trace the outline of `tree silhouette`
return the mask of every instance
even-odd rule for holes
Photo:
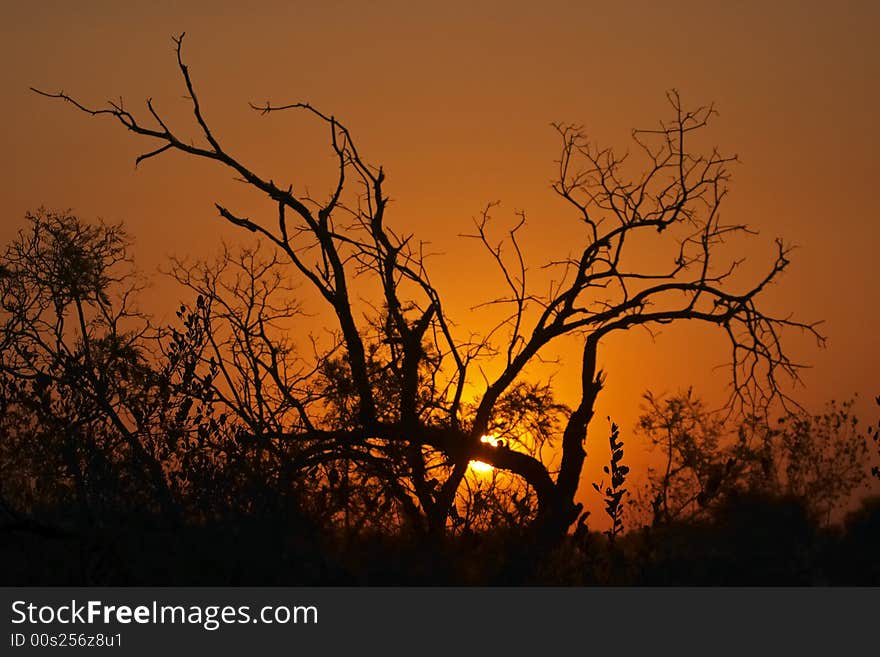
[[[527,259],[519,239],[525,216],[500,244],[491,238],[489,208],[484,211],[474,233],[503,276],[509,292],[492,301],[511,310],[508,317],[483,338],[461,337],[431,279],[422,247],[415,237],[391,228],[384,170],[364,160],[349,129],[333,116],[307,103],[253,105],[262,115],[302,111],[324,126],[338,167],[335,185],[318,199],[260,174],[222,146],[210,125],[182,53],[183,35],[175,39],[177,61],[199,135],[195,140],[172,127],[149,99],[144,120],[116,102],[94,109],[65,93],[38,93],[67,102],[88,115],[110,118],[151,145],[135,162],[139,164],[173,151],[217,163],[263,194],[268,206],[266,217],[248,218],[217,202],[217,212],[226,221],[273,244],[278,255],[255,274],[275,286],[275,258],[282,258],[319,294],[337,327],[337,343],[286,379],[277,360],[290,355],[285,345],[236,315],[235,307],[228,306],[228,353],[233,355],[243,339],[256,337],[231,374],[227,357],[214,354],[221,376],[249,391],[248,398],[220,400],[265,445],[293,445],[315,465],[362,485],[372,477],[388,488],[397,505],[432,536],[446,532],[471,463],[478,460],[518,478],[538,501],[531,525],[543,540],[558,541],[581,512],[575,501],[586,453],[583,447],[605,377],[598,364],[604,339],[637,326],[651,331],[670,323],[693,320],[724,330],[731,348],[732,404],[765,405],[782,395],[780,376],[797,378],[799,366],[784,351],[780,335],[786,328],[801,329],[824,341],[814,325],[767,313],[760,303],[764,291],[788,266],[790,250],[779,240],[775,257],[753,284],[738,289],[732,279],[742,260],[722,261],[717,251],[724,240],[750,231],[744,224],[723,224],[719,214],[734,157],[692,148],[695,134],[705,129],[715,113],[713,106],[685,110],[676,91],[668,94],[672,117],[652,129],[633,131],[634,151],[644,168],[634,175],[627,157],[589,141],[579,126],[555,124],[562,146],[553,190],[570,205],[584,238],[574,253],[547,264],[557,272],[552,288],[542,295],[529,286]],[[482,440],[503,430],[523,435],[531,431],[503,409],[524,390],[524,369],[563,336],[576,336],[580,342],[580,395],[573,407],[564,409],[551,399],[521,399],[541,412],[562,416],[552,436],[531,436],[532,443],[555,439],[558,462],[512,439],[502,443]],[[487,381],[473,402],[465,398],[466,385],[473,384],[479,361],[496,353],[501,372]],[[655,266],[640,261],[635,242],[645,243],[666,261]],[[363,305],[352,289],[373,289],[376,306]],[[223,314],[212,290],[200,290],[210,308]]]
[[[878,421],[877,425],[869,428],[868,434],[874,444],[875,448],[877,448],[878,454],[880,454],[880,421]],[[880,467],[874,465],[871,469],[871,473],[873,477],[880,479]],[[878,406],[880,406],[880,396],[876,396],[875,400]]]
[[[853,402],[829,403],[824,413],[812,415],[803,409],[791,409],[772,423],[766,415],[730,415],[709,409],[689,388],[686,392],[664,398],[648,393],[639,425],[640,432],[648,439],[650,446],[663,454],[662,467],[649,469],[647,492],[653,524],[704,518],[710,515],[732,495],[746,493],[789,498],[798,501],[817,521],[828,522],[833,511],[846,501],[865,479],[866,437],[860,432],[857,419],[852,412]]]
[[[25,459],[51,464],[36,471],[70,484],[69,491],[84,519],[109,512],[103,507],[108,500],[158,506],[166,517],[177,517],[178,510],[163,465],[153,421],[158,408],[158,391],[144,343],[150,324],[132,305],[140,284],[128,258],[128,238],[121,226],[86,225],[72,215],[41,210],[27,216],[31,229],[22,231],[2,255],[0,327],[0,388],[3,402],[4,452],[21,452]],[[18,494],[33,488],[36,496],[58,488],[19,481]]]
[[[663,460],[660,468],[648,468],[648,496],[651,507],[652,524],[657,524],[699,516],[710,507],[717,497],[725,492],[741,473],[736,467],[743,443],[737,442],[732,446],[724,442],[725,427],[723,418],[707,409],[702,401],[689,389],[684,393],[666,398],[660,398],[649,392],[644,397],[645,402],[638,429],[648,440],[651,448],[662,452]]]

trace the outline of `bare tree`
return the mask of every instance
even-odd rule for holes
[[[251,105],[262,114],[303,111],[327,128],[330,148],[337,161],[336,182],[321,199],[275,183],[227,151],[211,128],[182,53],[183,35],[175,39],[177,61],[199,135],[195,140],[169,125],[150,99],[146,103],[146,118],[138,118],[119,101],[94,109],[64,92],[39,94],[64,101],[89,115],[110,118],[152,145],[135,162],[139,164],[173,150],[218,164],[264,195],[272,210],[266,218],[245,217],[218,203],[218,214],[226,221],[270,241],[322,298],[338,325],[340,366],[355,404],[346,426],[323,422],[305,405],[290,426],[289,439],[309,443],[318,439],[366,459],[377,450],[398,450],[406,469],[406,493],[433,533],[443,532],[470,463],[478,460],[519,477],[538,498],[535,527],[548,539],[560,538],[581,511],[573,501],[581,478],[588,429],[605,376],[598,364],[600,346],[608,335],[636,327],[652,330],[674,322],[695,320],[724,330],[731,346],[732,403],[764,404],[782,395],[782,375],[797,379],[799,366],[782,350],[781,331],[797,328],[823,340],[814,325],[768,314],[759,304],[762,293],[788,266],[790,249],[778,240],[776,257],[752,285],[736,290],[731,277],[742,261],[716,262],[720,243],[750,230],[743,224],[722,224],[719,213],[734,158],[713,150],[703,153],[692,148],[693,135],[705,128],[715,112],[711,106],[685,110],[676,91],[668,94],[673,118],[653,129],[633,131],[636,155],[641,158],[641,172],[629,176],[629,158],[593,144],[578,126],[556,124],[562,150],[553,190],[570,205],[582,229],[583,243],[574,254],[547,264],[557,270],[556,281],[544,295],[532,290],[519,238],[525,217],[499,246],[490,238],[488,209],[477,223],[475,233],[503,274],[509,293],[494,302],[510,307],[509,317],[489,335],[506,342],[493,352],[489,340],[459,336],[430,277],[421,245],[411,235],[394,231],[387,222],[388,201],[384,170],[365,161],[347,127],[333,116],[307,103]],[[492,432],[500,402],[523,380],[525,366],[541,357],[548,345],[568,334],[581,339],[579,402],[566,412],[558,434],[559,462],[551,465],[532,452],[481,440]],[[478,357],[493,353],[503,359],[501,373],[486,383],[471,410],[463,394]],[[372,285],[382,304],[369,323],[360,322],[360,303],[352,292],[353,280]],[[669,256],[665,265],[650,269],[636,259],[636,239]]]
[[[389,527],[386,516],[397,517],[396,526],[404,525],[401,515],[413,521],[419,515],[405,489],[408,479],[401,472],[397,443],[352,445],[339,441],[339,434],[356,422],[358,406],[351,389],[348,365],[339,357],[340,345],[334,338],[328,348],[320,349],[317,340],[310,340],[307,352],[301,355],[292,334],[302,313],[287,282],[288,264],[279,261],[277,252],[268,256],[259,244],[233,252],[225,246],[220,256],[212,262],[195,262],[174,258],[169,274],[196,295],[194,304],[181,306],[180,315],[200,327],[200,337],[188,352],[193,356],[191,388],[177,388],[203,406],[218,427],[207,433],[205,449],[211,453],[254,452],[238,465],[249,470],[244,479],[253,482],[259,480],[286,497],[296,490],[297,504],[313,499],[314,517],[330,514],[329,525],[336,521],[348,536],[368,526],[371,531]],[[394,380],[386,374],[375,395],[378,413],[390,413]],[[374,368],[370,375],[375,385],[383,373]]]

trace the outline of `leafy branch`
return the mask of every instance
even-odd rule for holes
[[[611,430],[609,441],[611,452],[610,465],[603,466],[603,471],[610,476],[610,485],[605,487],[604,480],[598,484],[593,483],[593,488],[599,493],[604,495],[605,511],[611,520],[611,527],[605,533],[613,544],[617,535],[622,533],[624,528],[623,521],[623,509],[622,500],[627,491],[624,487],[626,477],[629,472],[629,467],[621,463],[624,453],[618,425],[611,421]]]

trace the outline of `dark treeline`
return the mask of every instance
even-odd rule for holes
[[[417,584],[625,584],[880,584],[875,555],[880,543],[880,505],[870,499],[838,525],[833,522],[868,475],[872,430],[862,433],[849,403],[833,404],[821,415],[792,410],[773,422],[756,415],[725,416],[709,410],[691,391],[665,398],[647,394],[637,433],[624,436],[609,424],[612,453],[607,482],[596,482],[596,493],[606,497],[608,520],[582,513],[572,531],[552,542],[533,531],[539,511],[533,488],[502,469],[469,471],[456,495],[442,533],[418,521],[417,498],[406,475],[407,451],[378,447],[358,454],[340,433],[291,436],[306,402],[324,425],[342,431],[356,423],[357,399],[344,359],[333,348],[305,366],[289,336],[300,312],[286,284],[282,265],[257,247],[225,252],[214,262],[174,262],[168,273],[181,283],[184,302],[171,326],[156,326],[136,308],[143,281],[130,259],[129,238],[122,227],[82,221],[69,213],[39,210],[3,253],[0,265],[2,303],[0,393],[0,540],[4,584]],[[550,387],[520,383],[496,408],[491,449],[530,451],[550,463],[556,433],[568,408],[554,401]],[[652,449],[657,464],[645,473],[629,472],[623,447]],[[395,380],[374,371],[377,404],[394,414]]]

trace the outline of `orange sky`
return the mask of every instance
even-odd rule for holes
[[[875,35],[880,4],[796,2],[757,3],[659,3],[515,2],[482,3],[354,2],[261,2],[252,9],[240,2],[5,2],[0,12],[0,77],[3,171],[0,181],[0,242],[6,243],[23,224],[24,211],[41,206],[75,209],[81,216],[125,221],[136,240],[139,266],[152,273],[170,253],[213,254],[222,236],[235,241],[240,233],[221,224],[212,206],[215,199],[245,213],[263,208],[224,172],[177,155],[151,160],[135,171],[133,161],[144,145],[109,122],[94,120],[27,91],[29,86],[64,90],[91,104],[122,96],[130,110],[140,112],[147,96],[182,130],[194,135],[169,36],[187,31],[185,50],[207,117],[226,148],[271,178],[320,187],[321,172],[332,166],[324,146],[325,132],[298,115],[256,116],[246,102],[308,100],[348,123],[368,161],[385,166],[393,204],[388,223],[433,243],[435,283],[451,291],[452,314],[461,324],[483,321],[468,308],[491,297],[500,282],[472,245],[457,238],[486,203],[499,199],[498,228],[511,225],[516,210],[526,210],[530,221],[527,243],[532,265],[565,252],[577,237],[575,220],[549,190],[558,146],[550,121],[579,122],[603,144],[626,146],[631,127],[651,127],[666,111],[664,90],[678,87],[687,106],[714,101],[721,113],[712,126],[711,142],[741,157],[723,212],[728,221],[745,221],[761,232],[748,246],[753,259],[768,261],[774,236],[800,244],[790,269],[767,296],[768,307],[809,320],[824,319],[830,347],[819,352],[810,341],[791,340],[796,356],[813,364],[798,397],[817,410],[826,399],[862,395],[861,412],[875,419],[877,411],[865,401],[880,393],[875,251],[880,233],[875,199],[880,133],[876,124],[880,54]],[[707,328],[691,326],[667,331],[656,343],[637,333],[608,341],[601,358],[609,376],[597,417],[611,414],[627,430],[635,423],[641,393],[648,389],[673,391],[692,382],[710,398],[720,393],[724,381],[713,368],[727,356],[723,337]],[[147,305],[161,316],[174,306],[173,287],[157,283]],[[596,480],[608,446],[604,429],[598,434],[586,478]],[[577,373],[570,369],[558,374],[563,395],[570,394]]]

